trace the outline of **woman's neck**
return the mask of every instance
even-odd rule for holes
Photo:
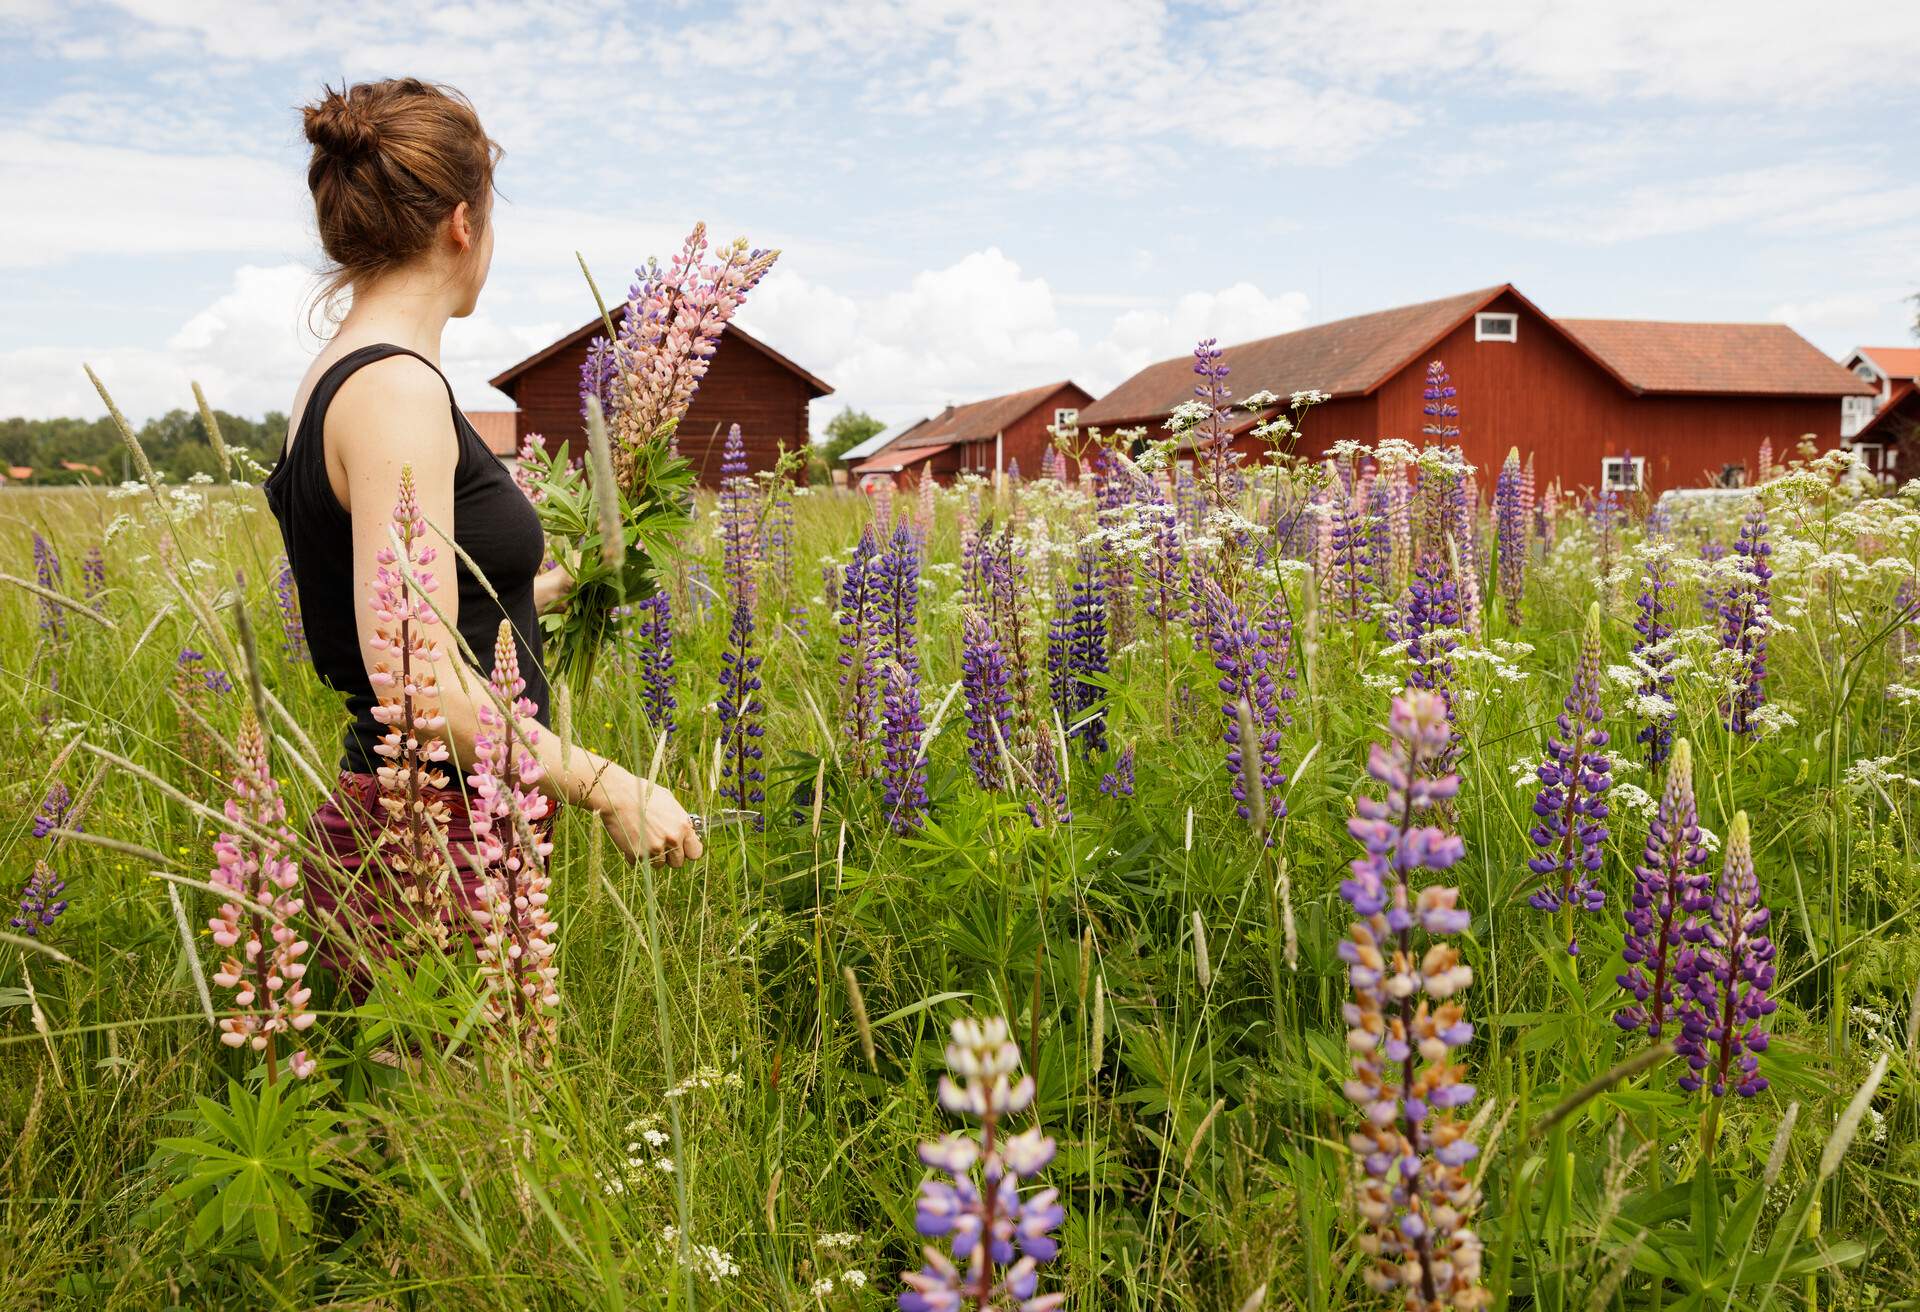
[[[441,340],[446,323],[455,314],[455,294],[445,278],[436,272],[401,272],[389,275],[363,289],[355,288],[352,302],[335,335],[337,340],[361,343],[389,342],[415,351],[439,367]]]

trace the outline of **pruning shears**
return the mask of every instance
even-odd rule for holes
[[[705,839],[712,830],[741,826],[757,821],[761,814],[755,810],[733,809],[722,809],[707,815],[695,813],[689,816],[696,836]]]

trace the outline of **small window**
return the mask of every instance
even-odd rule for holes
[[[1870,471],[1879,472],[1886,468],[1890,462],[1884,461],[1883,447],[1879,444],[1866,443],[1862,444],[1850,444],[1852,450],[1858,453],[1863,464]]]
[[[1842,414],[1841,437],[1850,438],[1861,431],[1873,417],[1875,405],[1875,397],[1850,396],[1842,398]]]
[[[1602,483],[1604,488],[1615,491],[1640,491],[1644,485],[1644,457],[1609,457],[1602,460]]]
[[[1053,428],[1064,431],[1076,429],[1078,425],[1078,408],[1060,408],[1055,410]]]
[[[1517,315],[1505,312],[1480,312],[1475,316],[1475,341],[1513,342],[1517,340]]]

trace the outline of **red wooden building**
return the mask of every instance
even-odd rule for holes
[[[740,423],[750,469],[756,472],[774,466],[779,449],[803,450],[810,441],[809,402],[833,392],[828,384],[739,327],[728,324],[677,434],[681,454],[693,464],[703,485],[714,486],[719,482],[723,438],[731,424]],[[576,456],[584,450],[585,437],[580,398],[581,370],[592,338],[605,335],[603,322],[597,318],[495,376],[490,383],[513,399],[518,407],[517,438],[539,433],[550,448],[564,441]],[[613,310],[616,326],[621,322],[625,306]]]
[[[1920,464],[1911,453],[1920,442],[1920,347],[1860,347],[1843,364],[1872,389],[1870,396],[1847,398],[1841,436],[1859,452],[1865,464],[1885,481],[1893,482],[1920,472]],[[1908,454],[1904,462],[1900,456],[1904,449]]]
[[[992,479],[1016,463],[1024,478],[1037,475],[1053,429],[1075,429],[1081,408],[1092,400],[1091,394],[1068,379],[959,406],[948,405],[943,412],[908,428],[885,446],[853,466],[850,474],[857,485],[888,476],[899,486],[915,485],[924,475],[948,485],[958,473],[973,472]]]
[[[1765,438],[1782,457],[1806,434],[1824,448],[1840,442],[1842,398],[1866,394],[1869,386],[1784,325],[1695,323],[1549,318],[1509,283],[1465,294],[1336,321],[1225,349],[1230,385],[1238,397],[1267,390],[1284,399],[1315,388],[1332,398],[1310,411],[1296,452],[1315,456],[1337,440],[1422,439],[1427,363],[1441,360],[1458,394],[1460,445],[1488,482],[1510,447],[1534,456],[1540,486],[1633,488],[1655,491],[1744,480]],[[1106,429],[1145,425],[1156,436],[1174,407],[1194,395],[1191,356],[1150,365],[1081,411],[1081,424]],[[1246,433],[1261,416],[1249,415],[1235,443],[1252,457],[1259,443]]]

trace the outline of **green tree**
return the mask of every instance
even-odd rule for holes
[[[825,440],[821,445],[827,462],[835,462],[849,449],[883,431],[887,425],[865,412],[846,407],[832,419],[825,427]]]

